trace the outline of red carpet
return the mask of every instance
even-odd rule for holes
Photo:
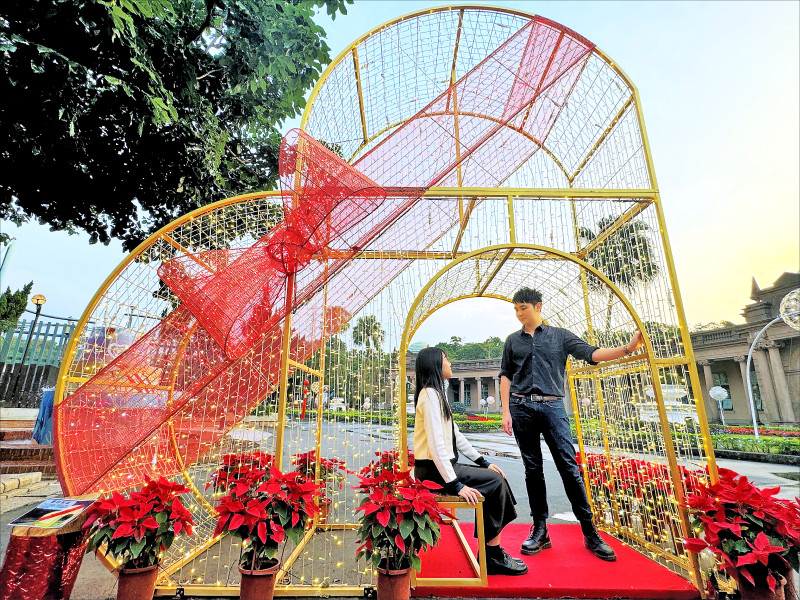
[[[548,525],[553,547],[535,556],[520,556],[519,549],[521,542],[527,537],[530,525],[524,524],[511,524],[503,531],[503,545],[513,556],[522,558],[530,569],[525,576],[489,576],[487,588],[475,587],[418,587],[411,592],[414,597],[543,598],[618,598],[692,600],[700,597],[698,590],[681,577],[603,533],[603,538],[613,547],[619,559],[615,562],[606,562],[598,559],[584,547],[579,525]],[[443,527],[440,546],[423,556],[420,577],[453,577],[461,574],[471,578],[472,572],[453,532],[449,527]],[[477,543],[472,537],[474,526],[470,523],[461,523],[462,529],[475,550]]]

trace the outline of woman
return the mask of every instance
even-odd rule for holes
[[[459,430],[452,417],[452,413],[444,392],[444,380],[452,377],[451,365],[442,349],[429,347],[421,350],[416,359],[416,377],[414,443],[415,468],[413,473],[417,479],[430,480],[442,485],[445,493],[460,496],[472,504],[483,496],[484,528],[486,543],[487,572],[491,574],[522,575],[527,573],[527,567],[521,560],[510,557],[500,546],[502,528],[516,518],[515,500],[502,470],[479,454]],[[457,463],[459,453],[473,461],[478,466],[473,466]]]

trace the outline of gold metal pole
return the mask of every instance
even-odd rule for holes
[[[324,384],[324,375],[326,348],[327,334],[326,326],[327,322],[328,280],[329,266],[326,261],[323,292],[322,325],[322,340],[320,353],[319,374],[317,382],[318,389],[316,406],[317,410],[316,418],[315,443],[315,481],[320,481],[321,471],[321,437],[322,433],[323,409],[321,401]],[[315,531],[320,520],[319,513],[314,516],[313,525]],[[318,507],[320,503],[320,497],[315,497],[315,503]],[[322,485],[327,485],[324,481]]]
[[[286,302],[285,300],[286,312],[283,335],[280,376],[280,384],[277,425],[275,435],[276,442],[275,453],[275,466],[283,472],[283,457],[284,431],[286,424],[286,409],[288,401],[288,385],[289,361],[292,327],[292,315],[291,308],[294,296],[296,277],[295,273],[287,276]]]
[[[406,404],[407,400],[406,375],[406,359],[408,347],[411,337],[407,326],[401,339],[399,358],[399,380],[397,388],[398,398],[398,421],[399,455],[400,469],[405,471],[408,467],[408,454],[406,450],[408,446],[407,431],[407,421]],[[410,311],[409,318],[412,314]]]
[[[512,245],[516,243],[515,219],[513,197],[510,193],[507,196],[508,216],[509,226],[509,241]]]
[[[359,106],[362,129],[363,140],[365,145],[367,142],[368,136],[363,97],[358,56],[357,47],[353,45],[352,50],[352,54]]]

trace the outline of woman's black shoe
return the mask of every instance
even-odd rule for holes
[[[509,555],[499,546],[487,546],[487,573],[490,575],[509,575],[513,576],[527,574],[528,568],[521,560],[513,558]]]
[[[548,534],[545,522],[538,522],[531,526],[529,537],[523,542],[520,550],[523,555],[535,555],[539,553],[544,549],[552,548],[552,544]]]

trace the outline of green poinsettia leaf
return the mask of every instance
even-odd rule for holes
[[[415,523],[413,519],[408,519],[406,518],[400,523],[399,528],[400,534],[403,538],[407,538],[411,533],[414,529]]]
[[[429,545],[433,543],[433,538],[431,532],[428,528],[419,528],[419,534],[420,538],[425,541]]]
[[[411,563],[412,569],[413,567],[415,571],[419,572],[421,568],[421,561],[420,557],[416,555],[413,555],[409,558],[411,559]]]
[[[800,553],[796,550],[791,550],[784,555],[794,572],[800,571]]]
[[[130,553],[133,558],[138,558],[147,543],[147,539],[143,537],[142,539],[138,541],[138,542],[134,540],[130,545]]]
[[[297,528],[289,528],[285,529],[285,533],[290,540],[296,543],[298,543],[300,539],[302,534],[302,530],[298,530]]]

